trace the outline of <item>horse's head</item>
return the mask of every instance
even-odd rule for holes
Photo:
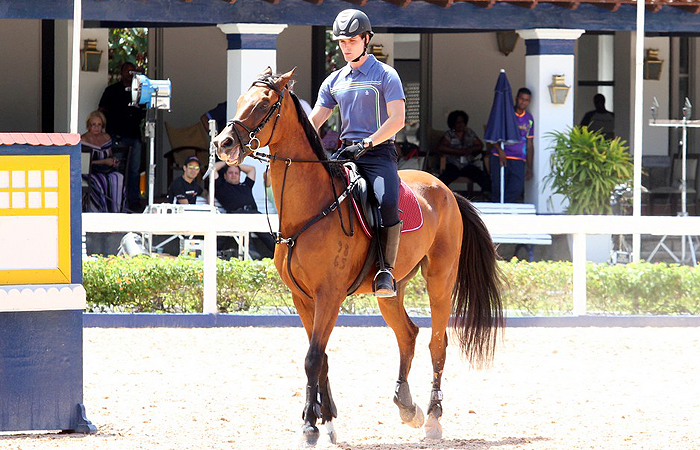
[[[282,108],[282,103],[287,85],[295,69],[280,76],[273,76],[271,68],[268,67],[257,79],[246,93],[240,96],[237,103],[237,110],[235,116],[214,140],[219,158],[231,165],[241,164],[244,158],[260,147],[269,144],[272,139]]]

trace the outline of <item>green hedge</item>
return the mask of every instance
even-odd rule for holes
[[[123,257],[112,256],[85,261],[83,267],[84,285],[87,292],[88,312],[172,312],[189,313],[202,311],[202,262],[191,258]],[[624,265],[588,264],[587,272],[588,311],[594,313],[623,314],[700,314],[700,269],[694,267],[662,264],[640,263]],[[506,283],[504,287],[504,305],[509,315],[560,315],[572,312],[572,265],[568,262],[530,262],[515,260],[499,263]],[[289,290],[281,281],[271,260],[245,262],[233,259],[229,261],[217,260],[217,293],[219,311],[230,313],[295,313]],[[424,279],[418,274],[406,288],[405,305],[410,314],[428,315],[429,305]],[[370,295],[353,295],[343,303],[341,314],[379,313],[376,300]]]

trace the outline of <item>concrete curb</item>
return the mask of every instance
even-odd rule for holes
[[[301,321],[297,315],[266,315],[200,314],[127,314],[83,313],[83,328],[202,328],[225,327],[302,327]],[[535,317],[512,317],[506,319],[506,327],[695,327],[700,326],[700,316],[616,316],[588,315],[585,316]],[[335,326],[354,327],[382,327],[387,325],[380,315],[340,315]],[[430,317],[411,317],[418,327],[430,327],[431,321]]]

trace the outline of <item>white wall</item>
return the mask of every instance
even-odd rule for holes
[[[35,20],[0,19],[0,106],[0,132],[41,132],[41,21]]]
[[[664,61],[660,80],[644,80],[643,111],[643,155],[669,155],[669,129],[664,127],[652,127],[648,125],[651,116],[650,107],[652,106],[654,97],[656,97],[660,105],[658,118],[665,119],[669,118],[674,119],[680,118],[680,111],[669,111],[670,96],[669,91],[670,41],[668,37],[646,37],[645,42],[645,51],[650,48],[659,50],[659,58]]]
[[[288,26],[279,35],[277,39],[277,72],[285,73],[296,67],[294,78],[294,90],[298,97],[305,100],[313,106],[315,99],[311,98],[312,87],[311,84],[311,72],[312,56],[311,52],[312,40],[312,26]]]
[[[660,105],[659,118],[679,118],[680,111],[669,113],[669,96],[670,40],[666,37],[646,37],[645,42],[645,48],[659,48],[659,58],[665,61],[660,80],[644,80],[643,107],[643,129],[642,150],[644,155],[667,155],[669,151],[668,136],[669,132],[667,128],[649,126],[650,108],[655,95]],[[631,147],[633,139],[634,103],[634,91],[635,63],[634,59],[635,45],[635,32],[617,32],[615,36],[615,99],[616,131]]]
[[[176,127],[183,127],[196,123],[204,113],[226,100],[226,84],[227,80],[226,67],[227,61],[226,52],[227,46],[226,35],[215,26],[207,27],[163,28],[163,65],[162,78],[171,80],[172,86],[171,112],[163,114],[164,120]],[[169,151],[169,146],[165,145],[165,151]]]
[[[469,125],[479,136],[483,135],[493,101],[494,89],[500,70],[505,68],[513,93],[525,85],[525,42],[519,38],[514,51],[507,56],[498,51],[496,33],[444,34],[433,35],[432,129],[447,130],[447,115],[453,110],[458,109],[466,111],[470,117]]]
[[[78,132],[82,134],[86,131],[85,123],[90,112],[98,109],[99,101],[108,81],[108,29],[90,29],[82,29],[81,35],[80,48],[84,48],[84,40],[90,38],[97,39],[97,49],[103,51],[98,72],[90,72],[81,70],[79,78],[80,87],[79,98]]]

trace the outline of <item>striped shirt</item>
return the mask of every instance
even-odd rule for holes
[[[368,137],[376,131],[388,118],[386,104],[391,101],[405,98],[401,81],[395,69],[377,60],[374,56],[370,54],[364,64],[357,69],[352,69],[349,64],[328,76],[321,86],[316,104],[331,109],[339,104],[342,121],[340,139],[359,140]]]

